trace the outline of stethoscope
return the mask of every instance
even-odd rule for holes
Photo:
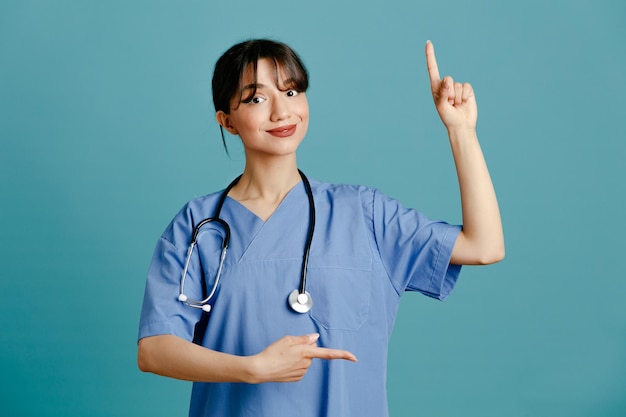
[[[230,228],[227,222],[219,218],[222,207],[229,192],[239,182],[241,175],[232,181],[220,196],[214,216],[203,220],[194,228],[191,241],[188,248],[180,285],[178,300],[191,307],[201,309],[205,312],[210,312],[212,307],[209,303],[215,294],[218,286],[222,271],[225,258],[230,239]],[[188,269],[194,248],[197,246],[197,239],[202,227],[209,223],[216,223],[222,226],[225,233],[222,243],[222,249],[214,283],[208,295],[203,300],[192,300],[184,293],[185,281]],[[298,170],[301,177],[307,194],[309,205],[309,226],[305,246],[299,287],[290,293],[287,300],[290,307],[296,312],[301,313],[305,313],[311,310],[313,303],[312,297],[306,290],[306,279],[307,267],[310,249],[315,226],[315,210],[313,197],[310,184],[307,178],[302,171]]]

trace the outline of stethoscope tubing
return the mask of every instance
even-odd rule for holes
[[[207,218],[198,224],[194,229],[192,240],[188,249],[180,285],[180,292],[179,299],[194,308],[207,309],[204,307],[213,296],[219,284],[225,258],[230,240],[230,228],[227,222],[219,218]],[[225,236],[222,242],[222,249],[215,281],[210,293],[207,297],[202,300],[196,300],[188,299],[185,294],[184,289],[185,280],[190,262],[193,253],[193,249],[197,246],[197,239],[202,227],[211,222],[215,222],[220,224],[223,228],[225,232]]]
[[[298,170],[306,190],[309,204],[309,226],[306,239],[301,274],[301,278],[299,288],[298,290],[299,294],[306,294],[306,283],[308,263],[309,256],[313,235],[315,228],[315,212],[314,201],[310,184],[307,177],[299,170]]]

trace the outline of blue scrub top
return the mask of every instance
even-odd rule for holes
[[[235,200],[227,197],[220,216],[231,225],[231,240],[218,289],[212,303],[213,307],[202,345],[208,348],[237,355],[254,355],[284,335],[320,334],[318,346],[348,350],[356,355],[360,362],[315,360],[301,381],[294,383],[268,383],[255,385],[239,383],[194,383],[189,416],[278,416],[296,414],[302,417],[342,416],[375,417],[387,416],[386,378],[387,350],[401,295],[408,290],[443,300],[453,288],[462,267],[449,264],[452,250],[461,227],[434,221],[371,188],[359,186],[335,185],[311,181],[316,210],[316,226],[311,247],[306,287],[315,302],[312,310],[305,314],[293,312],[287,304],[288,294],[298,287],[309,218],[308,200],[302,182],[293,188],[266,223]],[[187,306],[177,299],[186,253],[194,226],[214,213],[221,192],[190,201],[176,216],[158,241],[148,275],[138,338],[170,333],[191,341],[196,323],[200,320],[201,310]],[[223,232],[219,225],[210,222],[200,234],[185,284],[185,292],[192,299],[202,299],[202,278],[212,287],[220,257]]]

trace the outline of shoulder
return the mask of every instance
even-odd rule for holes
[[[340,184],[335,184],[314,180],[310,180],[312,189],[317,201],[317,200],[334,202],[341,201],[370,201],[379,191],[371,187],[362,185]]]
[[[192,199],[183,205],[170,222],[164,231],[161,237],[171,243],[175,244],[178,239],[181,235],[188,235],[195,226],[204,219],[214,216],[216,207],[223,190],[222,190]]]
[[[322,205],[325,203],[331,205],[336,208],[345,205],[352,206],[354,209],[358,204],[363,210],[363,214],[367,217],[371,217],[376,211],[380,211],[381,208],[403,210],[404,208],[401,203],[397,200],[388,196],[376,188],[364,185],[336,184],[310,180],[316,202]]]
[[[179,214],[185,212],[192,216],[201,216],[204,218],[213,216],[218,202],[224,190],[219,190],[206,195],[201,196],[190,200],[183,206],[179,213]]]

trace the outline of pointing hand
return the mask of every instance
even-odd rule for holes
[[[425,47],[426,58],[432,93],[436,108],[442,121],[448,130],[461,129],[475,129],[477,118],[477,107],[473,89],[469,83],[462,84],[453,80],[451,76],[445,76],[442,80],[440,77],[433,44],[429,40]]]
[[[316,333],[302,336],[286,336],[271,344],[259,354],[255,356],[255,372],[258,376],[258,382],[295,382],[302,379],[310,366],[314,358],[318,358],[330,360],[337,359],[342,359],[357,362],[356,357],[348,351],[318,347],[316,343],[319,337]]]

